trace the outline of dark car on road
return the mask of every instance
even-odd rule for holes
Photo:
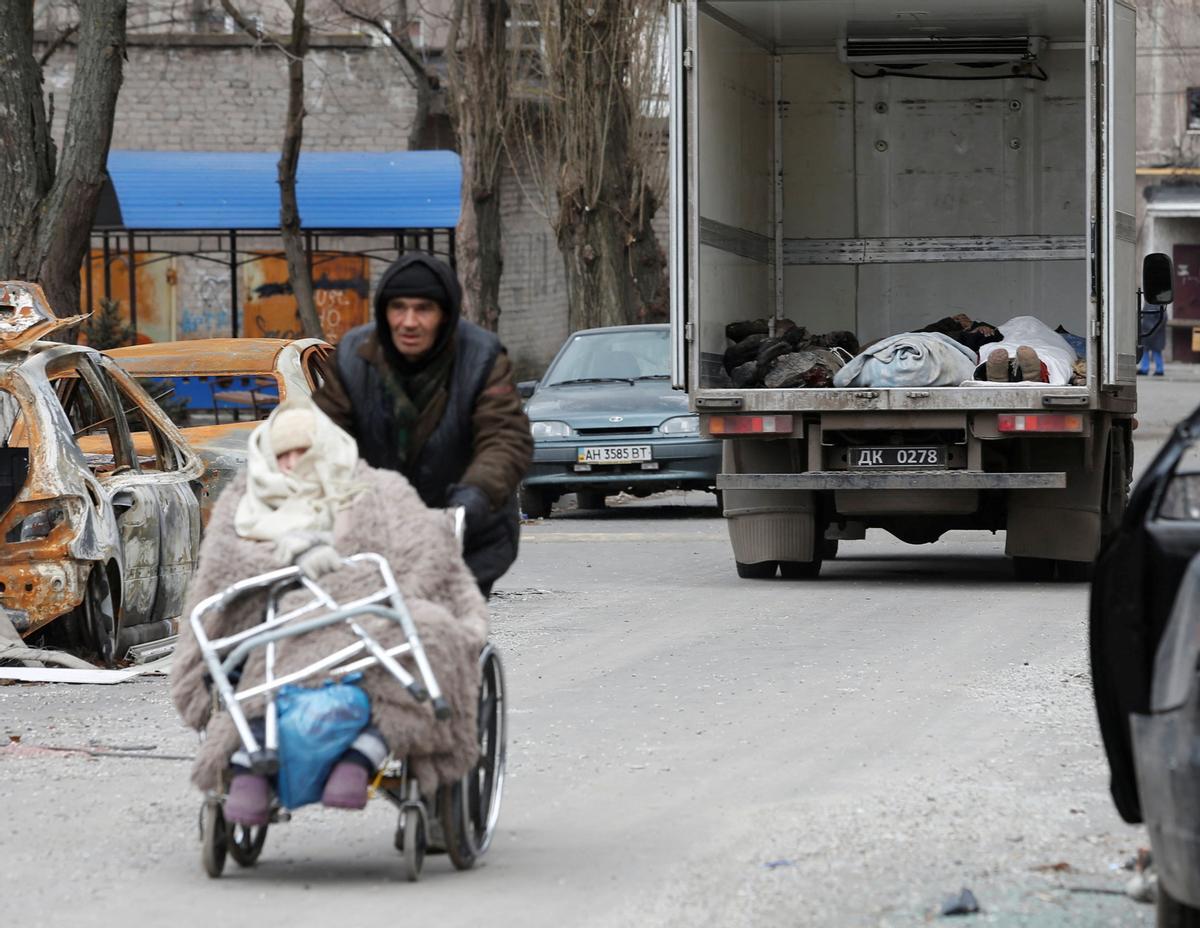
[[[1098,561],[1091,596],[1090,633],[1093,685],[1101,730],[1111,770],[1111,793],[1121,817],[1129,823],[1146,822],[1159,879],[1159,928],[1200,928],[1200,601],[1200,407],[1179,425],[1133,489],[1121,527],[1105,546]]]
[[[697,416],[689,412],[686,394],[671,389],[669,325],[635,325],[582,330],[572,335],[556,355],[540,382],[534,385],[526,406],[535,443],[533,463],[521,491],[523,511],[531,518],[547,517],[555,500],[563,494],[576,492],[580,508],[603,508],[605,496],[623,491],[642,496],[667,489],[713,489],[721,458],[720,441],[700,437]]]

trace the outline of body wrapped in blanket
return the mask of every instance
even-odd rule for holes
[[[248,470],[223,492],[212,512],[183,614],[188,616],[200,601],[238,581],[294,563],[342,603],[379,588],[379,572],[366,564],[341,565],[341,558],[368,550],[380,554],[390,563],[436,677],[452,708],[450,720],[436,720],[428,702],[416,702],[397,680],[379,666],[367,670],[360,684],[370,698],[370,730],[388,752],[408,759],[425,792],[461,777],[477,759],[476,713],[479,683],[477,658],[487,639],[488,610],[445,513],[427,508],[404,476],[359,462],[354,441],[314,407],[304,409],[313,423],[303,445],[278,453],[270,442],[291,444],[291,429],[281,428],[272,436],[272,424],[295,410],[295,400],[281,405],[252,435]],[[185,623],[172,670],[171,697],[187,725],[207,731],[193,767],[193,783],[202,790],[213,789],[241,742],[229,716],[223,712],[210,719],[211,699],[197,642]],[[274,671],[279,677],[357,641],[350,628],[340,623],[279,643]],[[234,769],[225,817],[249,825],[266,819],[266,780]],[[206,630],[210,636],[226,636],[262,621],[266,592],[244,597],[212,617]],[[386,647],[401,643],[397,626],[377,616],[363,619],[364,627]],[[264,679],[264,653],[254,650],[243,668],[239,688],[247,688]],[[282,611],[309,600],[307,592],[298,590],[280,599]],[[261,717],[266,707],[261,698],[242,703],[248,718]],[[242,792],[254,787],[243,819],[235,811]],[[354,779],[365,803],[366,775]],[[326,805],[357,808],[361,804],[325,800]],[[371,766],[380,760],[374,751],[363,750]]]

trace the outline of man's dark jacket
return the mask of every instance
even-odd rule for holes
[[[313,396],[318,406],[357,439],[361,457],[373,466],[402,471],[429,507],[446,507],[451,494],[460,487],[475,487],[486,496],[490,510],[483,519],[469,519],[464,556],[481,586],[488,587],[509,568],[518,553],[519,515],[516,491],[532,457],[532,437],[512,375],[511,364],[497,336],[459,317],[461,290],[451,270],[443,263],[422,254],[406,255],[386,270],[377,289],[381,294],[390,276],[419,261],[441,276],[450,304],[443,307],[446,317],[435,348],[453,352],[453,364],[447,381],[426,404],[410,434],[402,465],[391,397],[384,383],[384,366],[393,362],[379,339],[386,328],[386,305],[376,298],[376,321],[350,330],[339,343],[336,354],[336,373]]]

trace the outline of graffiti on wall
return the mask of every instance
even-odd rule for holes
[[[365,256],[327,253],[314,253],[312,272],[315,298],[325,338],[335,344],[347,331],[369,320],[369,270]],[[249,337],[296,338],[303,336],[296,302],[288,278],[286,260],[277,254],[271,253],[244,265],[242,273],[245,296],[242,307],[242,335]]]
[[[136,339],[138,343],[171,341],[175,339],[176,311],[176,286],[177,277],[174,257],[151,252],[134,252],[135,288],[130,288],[129,257],[127,253],[111,254],[108,269],[108,290],[111,299],[119,302],[121,318],[128,324],[133,324],[131,309],[132,299],[136,292]],[[101,299],[105,297],[105,263],[103,250],[93,248],[81,272],[81,299],[84,304],[84,312],[99,312]],[[88,305],[88,289],[89,270],[91,281],[91,301]]]
[[[230,336],[229,279],[227,275],[192,268],[188,291],[190,296],[179,315],[178,326],[178,339],[196,339],[226,337]]]

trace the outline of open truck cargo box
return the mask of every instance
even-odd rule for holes
[[[807,562],[820,557],[822,532],[875,525],[913,541],[933,540],[948,528],[1008,529],[1008,553],[1029,560],[1089,561],[1123,504],[1128,478],[1131,417],[1136,408],[1137,284],[1135,280],[1134,109],[1135,14],[1123,0],[931,0],[918,10],[898,0],[689,0],[672,6],[672,318],[676,338],[673,374],[709,434],[731,425],[713,416],[755,414],[775,434],[740,434],[727,440],[722,487],[737,561]],[[1016,383],[911,387],[735,387],[723,362],[728,324],[760,318],[818,333],[847,329],[864,346],[959,313],[999,326],[1012,317],[1031,316],[1080,337],[1086,367],[1072,384]],[[860,445],[921,447],[945,447],[934,470],[891,465],[872,471],[849,467],[848,450]]]

